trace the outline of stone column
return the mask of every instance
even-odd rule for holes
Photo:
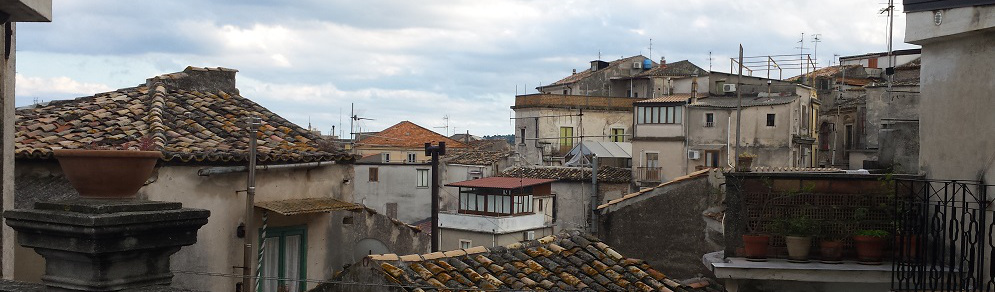
[[[209,210],[182,208],[180,203],[132,200],[84,199],[72,199],[64,201],[36,203],[35,209],[17,209],[4,212],[6,223],[16,231],[18,244],[32,248],[46,259],[46,268],[41,280],[49,291],[118,291],[135,287],[170,284],[172,277],[169,257],[183,246],[191,245],[196,242],[197,230],[208,222]]]

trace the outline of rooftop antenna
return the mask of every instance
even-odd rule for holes
[[[652,38],[650,38],[649,41],[649,55],[648,57],[651,61],[652,59]]]
[[[356,115],[354,107],[354,103],[351,103],[350,127],[350,140],[355,141],[357,137],[356,138],[356,134],[358,134],[354,129],[354,123],[359,121],[362,120],[375,120],[369,118],[359,117]]]
[[[709,59],[708,57],[709,63],[709,71],[712,71],[712,62],[713,60],[712,53],[713,52],[709,51]]]
[[[445,128],[446,130],[446,137],[449,137],[449,119],[450,119],[448,114],[447,114],[443,116],[444,124],[443,126],[433,127],[434,128]]]
[[[799,75],[805,75],[804,68],[805,63],[804,60],[804,52],[802,52],[806,49],[804,46],[804,33],[801,33],[801,37],[799,41],[796,42],[800,44],[799,47],[794,47],[799,50],[799,68],[800,72]]]
[[[821,42],[821,34],[815,34],[814,33],[812,42],[814,43],[813,54],[813,59],[815,63],[815,66],[818,66],[818,56],[817,51],[818,43]],[[816,69],[818,68],[812,68],[814,69],[812,70]]]

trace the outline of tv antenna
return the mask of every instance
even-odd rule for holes
[[[362,120],[375,120],[370,118],[360,117],[356,115],[354,107],[354,103],[351,103],[350,118],[350,140],[355,141],[356,139],[356,134],[357,134],[354,129],[354,123],[355,123]]]
[[[443,126],[433,127],[434,128],[444,128],[446,129],[446,133],[445,136],[448,137],[449,137],[449,121],[450,119],[448,114],[447,114],[443,116],[444,124]]]

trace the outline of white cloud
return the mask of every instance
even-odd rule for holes
[[[86,96],[101,92],[105,92],[113,90],[110,86],[104,84],[80,82],[67,77],[58,77],[48,78],[24,76],[21,74],[15,74],[15,97],[17,105],[23,105],[33,102],[35,97],[43,100],[40,101],[49,101],[53,99],[63,99],[73,97]]]

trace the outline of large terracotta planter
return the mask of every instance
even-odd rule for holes
[[[820,244],[821,262],[826,263],[833,264],[837,264],[842,263],[843,249],[843,243],[838,240],[823,240]]]
[[[79,193],[81,197],[96,198],[132,198],[151,175],[158,160],[163,157],[160,151],[99,150],[57,149],[53,152],[69,182]]]
[[[859,263],[864,264],[881,264],[885,239],[884,237],[869,236],[859,235],[855,235],[853,238],[855,243]]]
[[[789,256],[789,261],[796,262],[808,262],[808,259],[811,247],[811,237],[787,236],[786,235],[785,239],[788,252]]]
[[[768,235],[742,235],[742,239],[744,244],[744,251],[746,256],[748,260],[755,261],[765,261],[768,253],[769,237]]]

